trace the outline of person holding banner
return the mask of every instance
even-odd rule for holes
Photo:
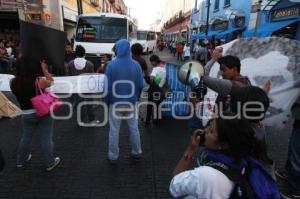
[[[86,74],[90,73],[94,73],[94,67],[93,63],[85,59],[85,49],[83,46],[79,45],[77,47],[76,45],[75,53],[76,57],[74,60],[69,62],[68,67],[68,75],[73,76],[83,75]],[[95,115],[93,111],[93,107],[92,106],[87,104],[87,105],[82,106],[82,108],[80,114],[81,116],[80,121],[81,121],[85,124],[90,124],[94,126],[98,124],[100,122],[97,120],[95,120]],[[85,97],[83,97],[77,94],[73,94],[72,96],[74,101],[73,100],[73,105],[75,109],[82,102],[87,102],[87,103],[92,100]],[[82,126],[81,124],[78,125]]]
[[[118,162],[119,154],[119,132],[122,119],[126,120],[129,127],[131,147],[131,158],[136,161],[140,160],[142,152],[140,140],[140,133],[138,127],[138,117],[136,114],[136,104],[142,91],[144,85],[143,80],[143,75],[141,67],[137,62],[132,59],[130,51],[130,44],[127,40],[124,39],[117,41],[115,50],[117,57],[109,63],[105,72],[108,86],[107,87],[108,91],[105,100],[109,107],[109,124],[110,128],[109,133],[109,142],[108,159],[110,163],[114,164]]]
[[[16,77],[11,80],[11,88],[12,92],[16,97],[18,101],[23,112],[21,119],[22,123],[22,134],[19,143],[17,151],[17,168],[23,168],[27,162],[31,159],[30,146],[33,136],[35,132],[39,134],[40,143],[46,171],[50,171],[54,169],[60,162],[60,158],[53,155],[53,143],[52,139],[53,133],[53,126],[54,122],[50,115],[47,115],[43,117],[38,117],[34,108],[30,100],[37,95],[36,90],[36,81],[42,90],[49,87],[53,84],[53,79],[51,75],[48,71],[48,65],[44,62],[39,63],[39,61],[27,56],[24,56],[17,61],[16,68]],[[47,79],[36,79],[43,74]]]

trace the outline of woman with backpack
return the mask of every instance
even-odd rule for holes
[[[279,198],[279,192],[276,183],[272,178],[262,167],[256,159],[256,154],[259,154],[259,150],[255,136],[255,133],[248,120],[234,118],[235,114],[231,113],[223,113],[223,116],[212,120],[206,133],[200,132],[195,133],[191,138],[190,142],[185,152],[173,172],[174,176],[170,185],[170,192],[174,197],[189,196],[189,198],[221,199],[234,198],[255,198],[264,199]],[[193,170],[187,170],[193,161],[199,146],[200,142],[203,142],[206,148],[206,153],[201,160],[201,165]]]

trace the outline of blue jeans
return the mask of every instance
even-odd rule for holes
[[[32,114],[24,115],[23,114],[21,119],[22,123],[22,132],[21,139],[20,139],[17,151],[17,165],[24,165],[30,153],[31,143],[34,132],[38,133],[40,141],[40,144],[45,166],[48,167],[52,166],[54,164],[53,147],[52,137],[53,133],[53,120],[50,115],[48,115],[44,117],[39,117],[34,113]]]
[[[293,130],[289,141],[288,154],[288,158],[287,162],[286,167],[288,171],[289,175],[288,181],[292,188],[296,190],[300,191],[300,129],[298,128],[293,128]]]
[[[111,160],[117,160],[119,156],[119,135],[120,127],[122,119],[122,117],[131,117],[123,120],[126,120],[129,127],[130,134],[131,150],[131,154],[136,155],[138,155],[142,153],[140,140],[140,135],[138,127],[138,119],[136,118],[135,111],[114,111],[114,106],[110,105],[109,110],[109,123],[110,127],[109,134],[109,145],[108,158]],[[113,112],[115,112],[117,116],[121,118],[116,118]],[[128,108],[128,106],[126,107],[124,108]]]

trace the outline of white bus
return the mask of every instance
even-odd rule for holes
[[[141,44],[143,47],[143,52],[147,54],[154,51],[156,47],[156,33],[152,31],[140,30],[138,30],[137,33],[137,42]]]
[[[112,48],[116,42],[120,39],[125,39],[129,40],[131,44],[136,42],[137,27],[131,18],[127,16],[118,14],[110,13],[97,13],[93,14],[84,14],[79,16],[76,29],[76,33],[74,45],[74,49],[78,44],[84,47],[86,51],[86,58],[94,63],[96,68],[100,64],[101,58],[104,54],[113,54]]]

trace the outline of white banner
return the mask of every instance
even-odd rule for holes
[[[54,77],[54,83],[49,89],[55,93],[59,94],[74,93],[103,93],[104,89],[105,83],[104,84],[105,79],[103,74],[86,74],[88,75],[74,76]],[[0,91],[11,91],[10,86],[10,80],[14,78],[14,75],[0,74]]]

